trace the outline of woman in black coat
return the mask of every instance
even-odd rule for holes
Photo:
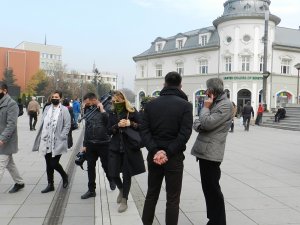
[[[145,172],[145,167],[143,157],[140,148],[133,145],[129,138],[126,134],[126,129],[130,129],[137,135],[139,135],[138,132],[140,121],[138,112],[132,107],[125,97],[123,93],[116,91],[113,96],[112,99],[113,106],[109,116],[109,131],[112,136],[110,145],[109,150],[109,161],[108,166],[109,176],[112,177],[118,188],[120,192],[117,199],[117,203],[121,203],[118,210],[120,213],[126,211],[128,207],[127,202],[131,184],[131,177],[138,174]],[[120,177],[120,173],[124,174],[123,175],[123,182]]]

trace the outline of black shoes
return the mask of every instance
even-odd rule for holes
[[[82,198],[80,199],[87,199],[93,197],[97,196],[96,195],[95,191],[88,191],[80,197]]]
[[[48,185],[45,189],[40,192],[43,193],[47,193],[53,191],[54,191],[54,185],[52,184],[48,184]]]
[[[11,193],[15,193],[24,188],[25,184],[18,184],[16,183],[13,188],[8,192]]]
[[[110,188],[112,191],[116,189],[116,185],[114,181],[109,181],[110,187]]]
[[[63,179],[63,188],[67,188],[69,184],[68,177],[68,175],[66,175]]]

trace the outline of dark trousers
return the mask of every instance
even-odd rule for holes
[[[121,161],[120,166],[122,169],[122,174],[123,182],[121,179],[119,174],[117,177],[112,178],[118,188],[123,190],[123,198],[124,198],[128,199],[129,191],[130,193],[131,183],[131,176],[130,172],[128,168],[128,165],[124,165],[124,163],[127,163],[124,160],[125,154],[123,153],[121,153],[120,156]]]
[[[232,119],[232,121],[230,129],[233,133],[234,130],[234,119]]]
[[[60,164],[59,161],[61,157],[61,155],[58,155],[54,157],[52,157],[52,153],[47,153],[45,156],[46,164],[46,168],[47,174],[48,184],[53,184],[54,182],[54,170],[55,170],[60,174],[63,179],[67,177],[67,175],[66,173]]]
[[[262,115],[262,113],[258,113],[257,116],[255,123],[257,125],[259,125],[261,122],[263,113]]]
[[[87,147],[86,155],[88,167],[88,185],[89,191],[94,192],[96,188],[96,182],[95,184],[96,174],[96,163],[99,157],[101,162],[102,167],[106,174],[108,181],[112,180],[107,176],[108,172],[108,145],[106,144],[87,144],[86,149]]]
[[[250,123],[251,115],[250,116],[246,115],[244,116],[243,117],[243,122],[245,129],[245,130],[249,131],[249,127]]]
[[[123,174],[123,183],[122,181],[119,175],[119,177],[114,177],[113,180],[116,184],[118,188],[118,189],[122,189],[123,191],[123,198],[124,198],[128,199],[129,191],[130,193],[131,183],[131,176],[129,172],[130,171],[124,170],[122,176]]]
[[[206,202],[207,213],[207,217],[210,221],[206,225],[226,225],[226,221],[225,206],[224,199],[219,182],[221,177],[220,162],[215,162],[202,159],[199,159],[200,172],[201,178],[202,187],[204,194]]]
[[[151,156],[148,162],[148,189],[146,197],[143,211],[142,220],[144,225],[152,225],[155,213],[155,209],[159,196],[163,179],[165,176],[167,198],[166,211],[165,221],[166,225],[177,225],[178,223],[179,207],[181,190],[182,186],[183,168],[183,164],[184,154],[179,154],[169,158],[168,162],[164,165],[160,166],[151,161]]]
[[[37,112],[31,111],[27,114],[29,114],[29,120],[30,130],[35,129],[35,128],[37,121]],[[33,118],[34,120],[33,125],[32,122]]]

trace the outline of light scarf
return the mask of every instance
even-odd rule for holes
[[[48,153],[52,153],[55,148],[55,132],[59,115],[61,110],[61,105],[60,103],[57,107],[53,107],[52,103],[46,114],[44,119],[42,131],[41,136],[40,149],[39,147],[40,154],[45,155]]]

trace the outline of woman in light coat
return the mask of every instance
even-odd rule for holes
[[[54,190],[54,170],[60,173],[63,180],[63,186],[65,189],[68,185],[68,176],[59,162],[62,154],[67,152],[68,145],[67,141],[71,123],[70,115],[67,107],[63,106],[60,102],[62,95],[61,91],[56,91],[52,94],[51,101],[51,105],[47,106],[43,112],[43,116],[39,130],[33,147],[33,151],[39,151],[41,155],[45,156],[46,164],[46,169],[47,173],[48,185],[45,189],[40,192],[46,193]]]

